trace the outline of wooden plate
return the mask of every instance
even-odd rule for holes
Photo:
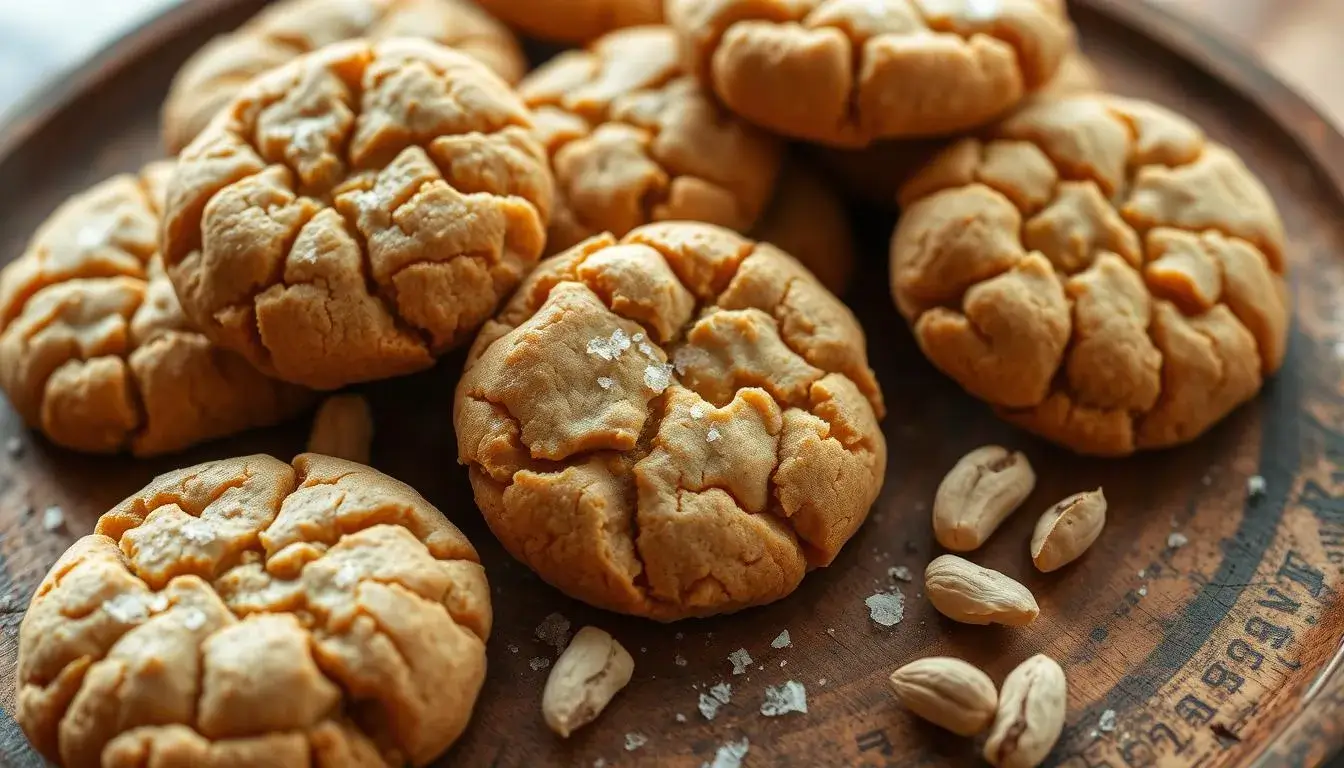
[[[884,677],[897,665],[932,653],[958,655],[983,666],[998,680],[1026,656],[1043,650],[1061,661],[1071,677],[1068,725],[1048,764],[1068,766],[1302,766],[1318,764],[1344,744],[1344,601],[1344,267],[1344,140],[1303,102],[1239,52],[1184,21],[1133,0],[1085,0],[1074,5],[1085,46],[1119,92],[1153,99],[1183,111],[1243,156],[1277,198],[1289,231],[1297,316],[1287,366],[1258,399],[1192,446],[1122,461],[1079,459],[1006,427],[922,360],[885,292],[885,241],[891,222],[868,216],[867,278],[849,299],[868,329],[872,358],[892,410],[884,425],[891,450],[886,486],[870,520],[831,568],[812,574],[792,598],[738,615],[666,626],[603,613],[564,598],[510,559],[494,541],[474,506],[464,470],[456,465],[449,403],[461,357],[449,359],[429,374],[367,386],[377,414],[374,465],[414,485],[468,533],[480,549],[495,590],[496,628],[490,646],[490,676],[470,729],[442,764],[469,766],[612,765],[699,766],[725,741],[749,737],[748,766],[931,766],[976,764],[976,745],[911,720],[888,696]],[[158,106],[176,66],[209,36],[237,24],[261,5],[260,0],[198,0],[144,26],[48,90],[0,134],[0,258],[16,257],[32,229],[67,195],[115,172],[133,169],[157,154]],[[85,457],[54,448],[25,431],[8,408],[0,410],[0,441],[17,434],[26,446],[19,456],[0,455],[0,592],[15,598],[0,618],[0,762],[10,766],[40,765],[13,720],[13,676],[18,624],[30,593],[56,557],[104,511],[159,472],[194,462],[261,450],[286,459],[302,448],[307,423],[239,437],[158,461]],[[1040,599],[1043,618],[1027,631],[958,626],[941,619],[922,598],[919,574],[934,552],[927,507],[942,475],[964,451],[989,441],[1026,449],[1041,477],[1027,508],[998,533],[979,559],[1025,581]],[[551,649],[532,637],[534,628],[553,611],[611,630],[637,658],[636,678],[597,723],[565,743],[546,731],[538,710]],[[1037,510],[1070,493],[1104,484],[1113,509],[1107,530],[1089,556],[1059,574],[1043,577],[1032,569],[1026,547]],[[887,570],[910,567],[916,581],[896,584],[907,599],[904,622],[889,630],[871,622],[863,598],[892,586]],[[758,714],[766,688],[793,679],[807,686],[809,712],[769,719]],[[721,679],[732,683],[732,700],[711,723],[697,712],[698,693]],[[35,513],[50,504],[65,509],[67,529],[49,534]],[[734,677],[727,655],[742,647],[757,661]],[[1263,475],[1266,493],[1249,495],[1246,481]],[[648,737],[641,749],[626,751],[627,733]],[[793,645],[775,650],[770,642],[786,628]],[[1188,537],[1188,546],[1169,547],[1172,532]],[[1116,713],[1113,730],[1099,725],[1106,712]]]

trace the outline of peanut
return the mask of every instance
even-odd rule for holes
[[[581,629],[558,659],[549,676],[543,692],[542,711],[545,721],[554,732],[566,738],[574,731],[594,720],[617,693],[627,685],[632,677],[634,665],[632,657],[616,640],[603,630],[590,626]]]
[[[998,696],[992,680],[981,670],[964,661],[946,657],[930,657],[907,664],[891,674],[890,685],[898,700],[918,716],[961,736],[973,736],[988,726],[994,717]]]
[[[928,565],[925,575],[925,590],[931,602],[940,613],[958,622],[981,625],[995,623],[1011,626],[1024,626],[1033,622],[1039,614],[1039,608],[1031,592],[1018,582],[996,571],[981,567],[955,555],[942,555]]]
[[[1060,736],[1064,723],[1067,705],[1067,681],[1063,670],[1054,660],[1044,655],[1037,655],[1027,660],[1012,671],[1004,681],[999,698],[997,714],[983,753],[986,760],[997,768],[1034,768],[1046,758]]]
[[[954,552],[966,552],[979,548],[1008,516],[1030,495],[1035,485],[1035,474],[1026,457],[1020,452],[1010,453],[1000,446],[985,446],[969,453],[958,462],[942,481],[936,494],[933,507],[933,531],[940,545]]]
[[[1031,553],[1034,564],[1041,572],[1052,572],[1080,557],[1098,538],[1105,524],[1107,508],[1107,503],[1102,487],[1093,491],[1075,494],[1054,505],[1042,515],[1036,526],[1031,545]]]
[[[373,422],[370,408],[365,398],[359,395],[348,394],[328,397],[321,405],[314,419],[308,443],[308,451],[366,464],[369,464],[373,431]]]

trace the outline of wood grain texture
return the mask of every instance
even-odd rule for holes
[[[440,764],[458,766],[622,765],[699,766],[726,740],[750,738],[749,766],[934,766],[979,764],[975,742],[953,739],[914,720],[890,700],[884,676],[899,664],[933,653],[958,655],[986,668],[996,680],[1038,650],[1058,658],[1071,677],[1068,725],[1049,766],[1312,766],[1344,746],[1344,675],[1338,662],[1344,615],[1344,312],[1344,141],[1319,115],[1235,50],[1202,29],[1126,0],[1086,0],[1075,7],[1085,46],[1118,91],[1163,102],[1186,112],[1245,158],[1279,200],[1288,229],[1298,313],[1288,363],[1262,395],[1192,446],[1120,461],[1077,458],[1007,427],[924,363],[886,293],[885,244],[892,221],[870,210],[863,218],[866,278],[848,299],[869,332],[872,359],[892,411],[884,426],[891,449],[887,483],[869,521],[830,568],[811,574],[793,597],[743,614],[665,626],[597,611],[564,598],[510,559],[494,541],[474,506],[465,471],[453,462],[450,398],[461,356],[426,374],[365,386],[378,424],[372,464],[415,486],[471,536],[485,561],[497,606],[488,682],[467,735]],[[174,67],[212,32],[238,24],[260,0],[204,0],[165,16],[105,53],[0,134],[0,261],[17,256],[33,227],[64,197],[116,171],[133,169],[157,153],[157,108]],[[71,455],[26,432],[8,408],[0,409],[0,441],[18,434],[25,450],[0,457],[0,591],[17,599],[0,614],[0,712],[0,764],[39,765],[11,719],[16,632],[23,604],[54,559],[103,512],[157,473],[190,463],[262,450],[287,459],[303,447],[308,425],[301,423],[211,444],[175,457],[144,462]],[[942,474],[968,449],[996,441],[1026,451],[1040,474],[1037,491],[976,559],[1026,582],[1041,602],[1042,618],[1028,631],[953,625],[931,611],[917,576],[936,553],[927,509]],[[533,670],[529,660],[555,655],[532,631],[552,611],[610,630],[636,657],[635,679],[596,723],[563,743],[546,730],[538,708],[546,670]],[[1104,485],[1113,513],[1100,542],[1078,562],[1051,576],[1034,572],[1027,549],[1036,511],[1074,491]],[[905,620],[890,630],[871,623],[863,598],[892,586],[887,570],[903,564],[916,574],[916,582],[896,584],[908,601]],[[810,713],[767,719],[758,714],[766,688],[791,679],[807,685]],[[698,692],[721,679],[733,684],[733,701],[710,723],[695,710]],[[64,508],[67,526],[54,534],[43,529],[40,509],[53,503]],[[733,677],[727,656],[743,647],[757,660],[743,675]],[[1259,473],[1267,482],[1264,496],[1248,496],[1246,479]],[[650,740],[637,751],[625,751],[626,734],[639,732]],[[793,646],[774,650],[769,642],[787,628]],[[1106,710],[1117,712],[1115,730],[1098,727]],[[1168,547],[1172,531],[1189,537],[1187,547]]]

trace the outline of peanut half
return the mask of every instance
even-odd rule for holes
[[[543,692],[542,711],[545,721],[554,732],[566,738],[574,731],[594,720],[604,709],[615,695],[629,683],[634,667],[632,656],[604,630],[589,626],[581,629],[558,659],[549,676]]]
[[[308,451],[366,464],[369,463],[374,426],[370,408],[365,398],[359,395],[347,394],[328,397],[321,405],[314,419],[308,443]]]
[[[898,700],[918,716],[961,736],[972,736],[984,730],[994,718],[998,696],[993,682],[983,671],[962,660],[946,657],[930,657],[915,661],[896,670],[890,677],[890,686]]]
[[[1054,660],[1044,655],[1037,655],[1024,662],[1011,672],[1004,681],[998,701],[997,715],[984,748],[984,759],[997,768],[1034,768],[1046,758],[1061,734],[1067,710],[1067,681],[1063,670]]]
[[[933,531],[939,543],[950,551],[965,552],[979,548],[999,526],[1032,492],[1036,481],[1035,474],[1026,456],[1019,452],[1010,452],[1000,446],[985,446],[971,452],[962,458],[944,478],[937,491],[933,507]]]
[[[1024,626],[1033,622],[1039,614],[1039,608],[1031,592],[1018,582],[996,571],[981,567],[955,555],[942,555],[928,565],[925,575],[925,590],[931,602],[940,613],[958,622],[981,625],[996,623],[1011,626]]]
[[[1031,553],[1034,564],[1042,572],[1052,572],[1080,557],[1098,538],[1105,524],[1107,508],[1107,503],[1102,487],[1093,491],[1075,494],[1054,505],[1042,515],[1036,526],[1031,545]]]

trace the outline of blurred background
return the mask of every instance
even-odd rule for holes
[[[1344,39],[1344,0],[1133,0],[1158,4],[1199,19],[1257,54],[1277,74],[1319,105],[1336,124],[1344,128],[1344,78],[1338,73],[1338,46]],[[192,0],[0,0],[0,119],[45,80],[75,65],[112,39],[170,5]],[[540,2],[561,2],[565,0],[536,0]]]

